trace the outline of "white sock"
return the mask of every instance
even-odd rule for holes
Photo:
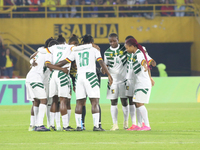
[[[136,108],[136,113],[138,122],[138,126],[141,127],[142,127],[142,117],[140,112],[138,108]]]
[[[44,104],[40,104],[39,107],[38,120],[38,126],[39,126],[43,125],[43,121],[46,110],[46,105]]]
[[[115,106],[116,105],[111,105],[111,114],[113,122],[113,124],[117,124],[117,122],[118,110],[117,105]]]
[[[51,105],[49,106],[48,104],[47,106],[46,112],[47,120],[47,126],[49,129],[50,125],[50,112]]]
[[[55,112],[50,112],[50,126],[56,126],[54,124]]]
[[[135,105],[129,105],[130,115],[132,123],[132,124],[136,125],[136,109]]]
[[[30,126],[35,126],[35,116],[32,116],[31,114],[30,121]]]
[[[56,127],[59,128],[61,127],[60,122],[60,112],[56,112],[55,115]]]
[[[129,113],[128,109],[128,105],[124,107],[123,105],[122,108],[124,116],[124,121],[128,121]]]
[[[70,122],[71,113],[71,109],[69,109],[67,110],[68,118],[68,122]]]
[[[68,114],[66,114],[62,116],[63,127],[65,128],[69,126],[68,118]]]
[[[75,118],[77,127],[81,127],[81,122],[82,114],[76,114],[75,112]]]
[[[34,110],[35,121],[35,125],[38,126],[38,115],[39,107],[34,106],[33,108]]]
[[[141,106],[138,108],[136,109],[140,109],[139,110],[144,121],[145,125],[146,126],[150,127],[148,117],[148,113],[146,108],[143,104],[143,106]]]
[[[93,123],[95,127],[99,128],[99,113],[94,113],[93,115],[92,113],[93,119]]]

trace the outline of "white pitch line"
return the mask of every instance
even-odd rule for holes
[[[48,142],[50,143],[2,143],[0,144],[9,145],[30,145],[34,144],[41,145],[49,145],[53,144],[62,145],[89,145],[87,144],[94,145],[112,145],[123,144],[119,142],[120,143],[114,142],[96,142],[86,143],[88,142],[80,143],[52,143]],[[179,141],[181,142],[129,142],[126,144],[199,144],[200,142],[183,142]]]

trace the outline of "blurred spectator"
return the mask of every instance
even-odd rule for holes
[[[91,5],[91,2],[94,2],[91,0],[84,0],[86,5]]]
[[[174,0],[169,0],[169,4],[175,4]]]
[[[143,10],[150,11],[151,9],[152,12],[146,12],[142,15],[147,18],[151,18],[153,16],[153,6],[149,6],[148,4],[149,4],[147,0],[145,2],[145,7],[144,5]],[[152,0],[151,2],[153,2]]]
[[[132,7],[133,11],[140,11],[144,9],[140,6],[140,2],[137,1],[133,7],[133,9]],[[142,17],[142,12],[135,12],[134,14],[133,12],[133,17]]]
[[[10,77],[8,78],[12,78],[13,73],[13,69],[17,61],[17,60],[14,56],[10,54],[10,50],[8,49],[6,49],[6,57],[5,70],[4,74],[5,73],[4,75]]]
[[[4,6],[11,6],[15,5],[13,1],[9,0],[4,0]],[[6,18],[10,16],[10,14],[5,14],[4,17],[6,17]],[[8,9],[10,8],[6,8],[4,10]]]
[[[4,50],[3,39],[0,35],[0,55]]]
[[[47,0],[46,5],[51,7],[48,7],[48,10],[51,12],[47,15],[52,18],[56,18],[57,14],[56,16],[56,13],[51,13],[54,12],[55,12],[57,8],[56,7],[56,6],[58,2],[55,0]]]
[[[85,11],[91,11],[92,7],[90,8],[88,4],[87,6],[83,7],[83,17],[86,18],[91,17],[91,14],[89,13],[85,13]],[[86,5],[86,4],[85,0],[82,0],[81,3],[81,5]]]
[[[29,6],[39,6],[40,4],[40,0],[28,0],[28,2]],[[29,10],[31,12],[38,12],[39,10],[39,8],[37,7],[29,7]],[[30,14],[29,16],[34,18],[35,17],[39,17],[39,14]]]
[[[63,7],[67,5],[67,0],[59,0],[59,6],[63,6],[61,7],[57,7],[58,12],[59,11],[63,11],[64,12],[65,11],[67,13],[59,13],[59,17],[62,18],[64,16],[66,18],[70,17],[69,16],[67,12],[68,12],[68,8],[67,7]]]
[[[4,9],[3,10],[4,4],[4,0],[0,0],[0,18],[4,18],[5,15],[1,13]]]
[[[127,4],[130,5],[134,5],[136,1],[137,0],[127,0]]]
[[[194,16],[194,12],[192,11],[194,11],[194,7],[189,5],[186,5],[186,7],[185,11],[186,9],[185,16]],[[191,0],[185,0],[185,3],[187,4],[191,4],[194,2]]]
[[[145,2],[145,0],[137,0],[140,4],[144,4]]]
[[[121,11],[132,10],[130,6],[123,6],[119,7],[119,10]],[[130,17],[131,15],[131,13],[127,13],[123,12],[121,13],[119,13],[119,17]],[[122,3],[120,4],[127,5],[127,1],[125,0],[121,0],[120,2]]]
[[[3,50],[2,52],[1,50],[0,57],[0,76],[4,76],[5,67],[6,63],[6,59],[5,50]]]
[[[18,12],[22,12],[29,11],[29,8],[25,8],[21,7],[23,6],[29,5],[27,1],[28,0],[14,0],[15,5],[20,6],[20,7],[17,7],[16,11]],[[29,15],[25,14],[21,13],[23,14],[15,14],[13,15],[15,19],[16,17],[19,18],[17,17],[24,18],[28,16]]]
[[[160,15],[165,16],[174,16],[174,12],[164,12],[167,10],[174,10],[174,7],[172,6],[168,6],[169,2],[169,0],[166,0],[165,4],[167,5],[161,7],[161,10],[166,10],[160,13],[162,14]]]
[[[98,11],[100,11],[100,12],[98,15],[98,17],[104,17],[104,13],[102,13],[101,12],[103,12],[103,7],[98,7]],[[102,0],[98,0],[98,5],[103,5],[104,3],[104,1]]]
[[[114,17],[114,9],[112,8],[114,7],[106,7],[108,6],[106,1],[105,3],[104,1],[103,6],[100,10],[103,12],[106,12],[104,13],[100,13],[100,15],[98,16],[103,17]],[[109,13],[107,12],[109,11],[113,11],[113,12]]]
[[[77,14],[77,11],[81,11],[80,10],[80,8],[74,7],[75,5],[79,5],[78,1],[76,0],[72,0],[71,5],[73,5],[73,7],[69,7],[71,8],[71,13],[70,17],[72,18],[76,17],[80,17],[80,13]],[[79,9],[79,10],[78,10],[78,9]]]
[[[174,6],[175,10],[178,11],[184,11],[185,9],[185,5],[184,7],[185,1],[186,0],[174,0],[175,4],[177,4],[177,6]],[[184,16],[185,12],[175,12],[175,15],[180,17]]]
[[[92,1],[91,4],[91,6],[94,6],[92,7],[91,8],[91,11],[98,11],[98,7],[94,7],[95,6],[95,2]],[[96,18],[94,17],[98,17],[98,13],[91,13],[91,17]]]

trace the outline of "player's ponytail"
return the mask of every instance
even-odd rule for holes
[[[66,42],[65,38],[61,35],[63,34],[59,34],[58,39],[57,37],[57,42],[60,44],[62,44]]]
[[[130,38],[126,40],[125,43],[130,46],[131,45],[136,46],[139,50],[140,48],[140,52],[141,50],[145,58],[147,63],[147,67],[150,68],[148,62],[147,55],[146,57],[145,51],[142,46],[138,43],[136,39],[132,38]]]
[[[75,42],[74,45],[79,45],[78,36],[77,36],[74,34],[73,33],[69,39],[68,43],[71,44],[69,43]]]

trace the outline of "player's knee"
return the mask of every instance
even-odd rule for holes
[[[111,100],[111,105],[115,106],[116,105],[118,104],[118,101],[116,100]]]

